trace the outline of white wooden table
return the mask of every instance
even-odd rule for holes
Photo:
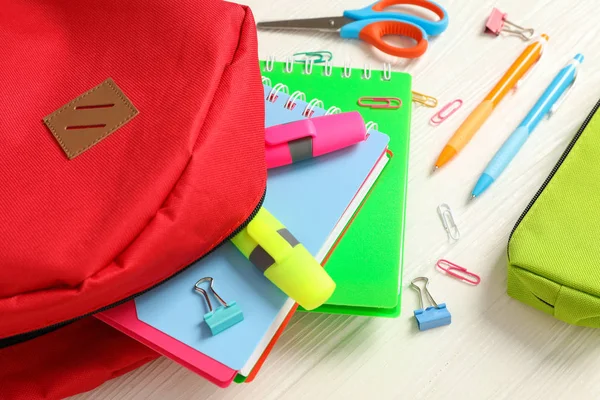
[[[373,319],[358,317],[296,314],[254,383],[221,390],[164,357],[76,399],[365,399],[519,399],[600,398],[600,331],[569,326],[506,296],[506,243],[514,224],[600,95],[600,25],[597,19],[598,1],[518,0],[438,0],[449,10],[450,24],[448,32],[433,40],[426,55],[416,61],[388,59],[353,41],[344,41],[335,35],[259,32],[260,58],[273,55],[282,60],[293,52],[326,49],[334,52],[334,65],[349,59],[354,67],[391,61],[396,71],[407,71],[414,75],[414,90],[436,96],[442,105],[458,97],[466,101],[461,111],[436,129],[427,124],[434,111],[415,105],[412,126],[402,315],[397,319]],[[516,95],[508,97],[460,157],[433,176],[429,173],[440,149],[469,112],[486,94],[526,45],[516,37],[496,38],[482,34],[483,25],[493,6],[508,12],[510,19],[550,35],[550,41],[541,66]],[[470,190],[488,161],[554,76],[577,51],[585,54],[586,58],[576,90],[553,118],[542,123],[505,174],[483,198],[468,203]],[[369,0],[246,0],[253,10],[257,21],[277,19],[340,15],[343,9],[364,7]],[[450,326],[418,333],[412,313],[418,306],[417,293],[406,287],[412,278],[424,275],[430,277],[430,289],[437,300],[446,302],[454,320]],[[481,274],[482,285],[473,288],[435,272],[434,262],[442,256]],[[451,205],[463,236],[455,245],[449,245],[435,210],[441,202]]]

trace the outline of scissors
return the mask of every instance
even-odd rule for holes
[[[354,10],[345,10],[342,17],[334,17],[276,21],[258,23],[257,28],[263,29],[313,30],[327,32],[339,32],[342,38],[360,39],[388,54],[399,57],[408,58],[415,58],[424,54],[428,46],[428,36],[437,36],[446,30],[448,25],[448,15],[445,9],[433,1],[425,0],[380,0],[362,9]],[[438,21],[429,20],[424,18],[402,12],[384,11],[387,7],[396,5],[414,5],[432,11],[439,17]],[[382,38],[387,35],[404,36],[414,39],[416,43],[413,47],[405,48],[391,45],[385,42]]]

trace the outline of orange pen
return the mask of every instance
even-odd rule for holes
[[[544,33],[539,39],[527,46],[523,53],[519,56],[506,73],[482,102],[475,109],[463,123],[448,142],[439,156],[435,164],[435,169],[442,167],[458,154],[467,144],[490,116],[495,108],[508,93],[515,87],[540,59],[545,45],[550,38]]]

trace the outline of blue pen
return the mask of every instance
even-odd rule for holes
[[[577,76],[578,69],[585,57],[578,53],[558,74],[519,126],[506,141],[489,163],[481,176],[472,192],[472,198],[480,196],[501,174],[519,151],[524,143],[540,122],[546,115],[555,113],[564,100],[569,91],[571,90]]]

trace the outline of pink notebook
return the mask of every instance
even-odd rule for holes
[[[137,340],[161,354],[173,360],[217,385],[221,387],[226,387],[230,385],[238,371],[233,370],[177,340],[143,322],[138,319],[134,301],[132,300],[118,307],[113,308],[96,315],[97,318]]]

